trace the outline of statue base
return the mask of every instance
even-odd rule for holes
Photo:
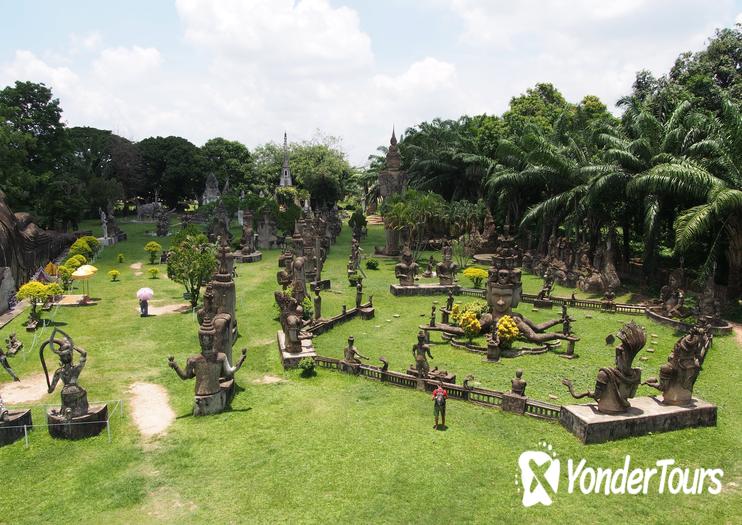
[[[443,381],[444,383],[455,384],[456,382],[456,375],[447,372],[430,370],[426,379],[433,381]],[[417,369],[412,365],[408,367],[405,373],[408,375],[413,376],[417,378],[418,374]]]
[[[502,396],[501,409],[504,411],[516,413],[520,414],[524,414],[526,410],[526,397],[511,393],[503,393]]]
[[[30,410],[9,410],[7,417],[7,421],[0,421],[0,446],[8,445],[24,437],[24,425],[29,430],[33,427],[31,412]]]
[[[235,388],[233,379],[224,379],[220,381],[220,391],[214,394],[203,396],[196,395],[193,410],[193,416],[203,416],[221,413],[228,408],[234,396]]]
[[[459,294],[461,290],[460,285],[455,284],[451,285],[429,284],[425,284],[406,286],[396,284],[392,284],[390,287],[390,293],[395,296],[422,296],[445,295],[450,291],[455,295]]]
[[[52,409],[47,412],[47,421],[49,434],[55,438],[73,440],[81,439],[98,435],[106,428],[106,424],[108,417],[108,413],[107,404],[101,405],[90,405],[88,413],[81,416],[75,417],[68,419],[56,409]]]
[[[534,308],[542,308],[551,309],[553,306],[553,301],[549,299],[534,299],[533,304]]]
[[[258,251],[249,254],[245,254],[239,251],[234,253],[233,254],[235,262],[242,263],[252,263],[257,262],[262,260],[262,252]]]
[[[301,339],[301,352],[289,352],[287,348],[285,335],[283,331],[277,331],[277,339],[280,357],[284,369],[296,368],[301,360],[308,357],[313,359],[317,355],[314,349],[311,339]]]
[[[684,406],[665,405],[656,397],[639,397],[630,399],[630,407],[627,412],[620,414],[606,414],[598,412],[596,403],[577,405],[562,405],[560,415],[560,421],[563,426],[574,434],[584,444],[601,443],[629,437],[641,436],[651,433],[677,430],[692,427],[716,426],[717,409],[715,405],[699,399],[693,399],[691,404]]]
[[[369,320],[375,317],[375,308],[373,307],[365,306],[367,307],[360,306],[362,307],[357,308],[359,315],[362,320]]]
[[[327,290],[331,289],[331,283],[330,279],[322,279],[318,281],[312,281],[308,283],[308,290],[312,290],[313,289],[317,286],[319,286],[320,290]]]

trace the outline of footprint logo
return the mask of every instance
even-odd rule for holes
[[[557,493],[560,474],[560,462],[556,457],[556,453],[552,450],[552,446],[543,442],[539,444],[546,450],[531,450],[522,453],[519,458],[518,465],[520,469],[520,481],[523,488],[522,504],[527,508],[540,503],[545,506],[551,505],[553,501],[551,497]]]

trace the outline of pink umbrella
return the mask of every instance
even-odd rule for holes
[[[153,289],[146,287],[142,288],[140,288],[136,293],[138,300],[143,301],[149,301],[154,295]]]

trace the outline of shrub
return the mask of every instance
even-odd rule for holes
[[[519,330],[512,316],[504,315],[498,321],[496,327],[500,342],[508,345],[520,334]]]
[[[70,256],[64,264],[66,266],[74,271],[75,270],[88,262],[86,258],[80,254]]]
[[[124,255],[123,253],[119,253],[117,256],[117,262],[119,263],[123,263],[124,261]]]
[[[213,246],[208,241],[205,235],[200,233],[196,235],[185,235],[181,238],[176,234],[167,259],[167,275],[173,281],[183,285],[193,308],[197,306],[201,288],[211,277],[217,264]]]
[[[304,297],[302,304],[303,312],[303,320],[311,320],[313,316],[313,304],[312,300],[308,297]]]
[[[74,270],[69,267],[65,265],[60,265],[57,270],[57,274],[62,283],[63,289],[67,290],[72,281],[71,276]]]
[[[113,269],[108,272],[108,276],[110,277],[112,282],[118,281],[117,280],[120,275],[120,271]]]
[[[462,312],[460,305],[458,303],[454,304],[451,310],[450,317],[454,325],[458,325],[459,322],[461,318]]]
[[[481,288],[482,282],[487,278],[488,274],[486,270],[480,268],[474,267],[469,267],[463,270],[463,275],[471,280],[474,288]]]
[[[304,357],[299,361],[298,366],[299,369],[302,370],[301,375],[304,377],[308,377],[312,376],[316,374],[315,368],[316,364],[313,358],[309,357]]]
[[[473,338],[479,334],[481,330],[481,325],[477,317],[477,314],[472,310],[467,310],[461,315],[460,325],[463,330],[465,335],[468,339],[470,343]]]
[[[88,244],[88,243],[81,238],[75,241],[71,246],[69,252],[69,256],[81,255],[88,259],[92,258],[93,254],[93,250]]]
[[[378,270],[379,266],[379,260],[374,258],[370,258],[366,260],[366,268],[370,270]]]
[[[89,235],[79,238],[82,240],[84,240],[93,251],[95,253],[99,252],[100,246],[100,242],[96,237]]]
[[[150,264],[155,264],[158,252],[162,251],[162,246],[155,241],[150,241],[145,245],[144,249],[149,255],[150,260]]]
[[[148,273],[149,273],[151,277],[149,278],[154,279],[155,279],[159,278],[159,274],[160,272],[158,268],[152,268],[148,269]]]
[[[59,285],[56,283],[45,284],[38,281],[32,280],[20,287],[16,295],[18,300],[23,300],[28,299],[31,305],[30,318],[39,320],[39,314],[37,310],[38,304],[43,303],[53,296],[62,294],[63,292]]]

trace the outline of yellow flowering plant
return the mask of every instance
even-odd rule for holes
[[[475,267],[468,267],[463,271],[463,275],[471,280],[474,288],[481,288],[482,282],[487,279],[488,275],[487,271],[483,269]]]
[[[512,316],[504,315],[498,321],[496,326],[499,340],[506,345],[508,345],[521,334]]]
[[[481,325],[474,311],[470,310],[466,310],[461,317],[460,325],[463,330],[465,335],[468,339],[470,343],[473,338],[479,334],[481,330]]]

